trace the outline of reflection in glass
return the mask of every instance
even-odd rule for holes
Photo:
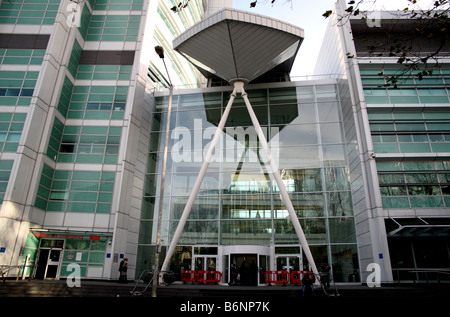
[[[335,245],[333,264],[342,265],[339,269],[346,277],[340,276],[340,280],[347,279],[353,272],[353,263],[355,236],[350,181],[346,160],[340,112],[335,85],[310,86],[248,90],[248,95],[265,134],[270,142],[271,151],[305,234],[319,261],[326,263],[331,250],[330,243],[350,245]],[[180,240],[178,244],[211,246],[224,245],[298,245],[299,241],[286,207],[262,149],[242,98],[238,97],[233,106],[213,158],[209,165]],[[166,195],[164,199],[163,245],[169,244],[196,180],[206,153],[231,91],[183,95],[175,97],[171,123],[170,145],[166,179]],[[157,98],[150,136],[146,174],[144,182],[140,237],[140,244],[154,244],[155,227],[154,216],[160,200],[157,196],[162,163],[162,145],[167,98]],[[386,181],[392,181],[388,175]]]

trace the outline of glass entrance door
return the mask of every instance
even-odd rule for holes
[[[61,254],[63,250],[64,244],[64,240],[42,239],[40,243],[39,255],[37,263],[37,267],[35,275],[35,279],[58,279],[60,271]]]
[[[231,254],[231,264],[233,268],[236,268],[237,272],[237,284],[241,285],[250,286],[254,286],[258,285],[258,254]]]
[[[215,271],[216,269],[216,264],[217,262],[216,257],[206,256],[195,256],[194,259],[194,267],[196,271],[204,270],[207,271]]]
[[[223,246],[221,250],[222,258],[227,263],[222,263],[222,267],[227,271],[223,280],[224,283],[228,283],[230,285],[239,285],[250,286],[265,285],[264,276],[264,272],[271,270],[271,262],[273,251],[272,247],[266,246],[242,245],[231,245],[229,246]]]
[[[56,279],[59,275],[59,267],[61,250],[51,249],[53,250],[50,250],[48,259],[47,264],[47,268],[45,276],[46,279]]]
[[[277,271],[286,271],[290,272],[295,271],[299,271],[300,269],[300,258],[297,256],[277,256],[276,261]]]

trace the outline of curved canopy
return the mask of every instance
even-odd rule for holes
[[[243,11],[231,9],[223,9],[208,17],[187,30],[173,41],[173,48],[183,55],[205,75],[213,74],[229,82],[240,80],[249,82],[277,66],[283,64],[285,72],[290,72],[295,57],[304,37],[304,29],[271,18]]]

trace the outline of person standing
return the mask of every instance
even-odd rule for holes
[[[125,258],[120,262],[119,269],[120,274],[119,279],[119,281],[125,283],[127,282],[127,272],[128,260],[129,259]]]
[[[313,274],[311,273],[306,273],[303,278],[302,280],[303,288],[303,296],[307,296],[310,295],[315,296],[314,286],[315,278]]]

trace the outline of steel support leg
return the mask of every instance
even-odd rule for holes
[[[168,265],[172,256],[190,213],[192,206],[200,188],[202,182],[205,174],[213,155],[214,151],[223,131],[225,124],[230,112],[233,103],[236,96],[236,87],[232,93],[229,101],[227,105],[217,128],[214,136],[207,153],[204,161],[202,165],[193,188],[183,212],[166,255],[164,262],[161,269],[162,272],[166,271]]]
[[[279,172],[277,164],[273,158],[266,139],[256,116],[253,110],[250,102],[244,89],[244,84],[242,84],[239,91],[242,95],[251,118],[253,125],[257,133],[261,146],[267,155],[268,163],[269,164],[280,191],[281,195],[289,213],[293,225],[303,249],[303,250],[314,274],[318,277],[318,271],[311,253],[310,249],[303,231],[294,209],[293,205],[287,191],[284,183]]]

